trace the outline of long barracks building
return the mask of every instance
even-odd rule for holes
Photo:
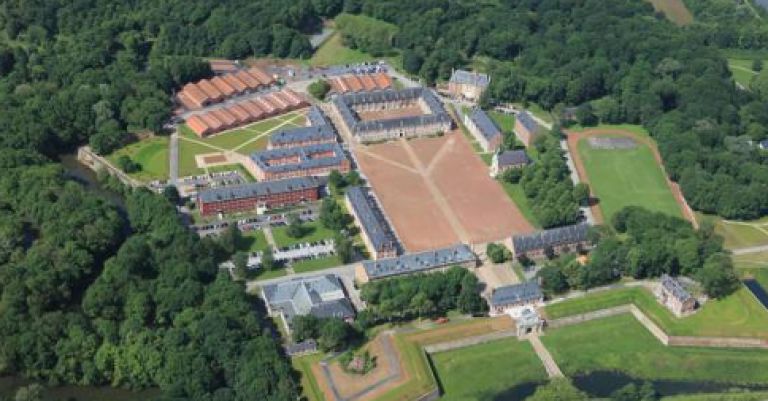
[[[313,145],[271,149],[253,153],[248,159],[244,160],[244,166],[254,177],[261,181],[276,180],[295,177],[318,176],[328,175],[332,170],[337,170],[341,173],[348,173],[351,168],[351,164],[339,143],[324,143]]]
[[[206,215],[254,210],[259,207],[269,208],[286,206],[308,201],[315,201],[320,198],[323,181],[313,177],[302,177],[283,180],[253,183],[239,186],[225,187],[205,190],[198,193],[197,198],[198,207],[202,215]]]
[[[361,143],[382,141],[403,137],[418,137],[442,133],[452,129],[453,121],[438,98],[429,89],[418,87],[399,90],[385,90],[337,95],[333,101],[333,105],[347,131]],[[420,115],[379,119],[371,120],[363,120],[358,113],[363,112],[382,112],[412,107],[418,106],[424,114]]]
[[[346,195],[346,202],[348,209],[361,229],[362,237],[373,259],[391,258],[397,256],[399,246],[395,235],[384,216],[364,189],[358,186],[347,188]]]
[[[371,261],[364,261],[355,268],[355,279],[362,284],[374,280],[388,278],[402,275],[440,271],[454,266],[469,267],[477,267],[477,258],[468,245],[461,244],[450,247],[417,253],[407,254],[397,257]]]
[[[275,149],[297,147],[322,144],[336,143],[337,141],[335,132],[330,122],[318,106],[313,106],[308,110],[307,117],[308,126],[281,130],[271,135],[267,147],[269,149]]]

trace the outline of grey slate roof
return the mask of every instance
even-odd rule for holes
[[[497,157],[499,167],[503,167],[517,165],[526,165],[532,162],[524,150],[510,150],[499,153]]]
[[[346,125],[357,135],[363,135],[367,132],[393,128],[402,128],[425,125],[435,123],[446,123],[450,124],[452,120],[441,102],[431,90],[421,87],[415,87],[398,90],[391,89],[345,94],[337,96],[334,100],[335,105]],[[361,104],[377,103],[402,100],[412,100],[422,98],[429,109],[429,114],[387,119],[362,121],[354,111],[353,106]]]
[[[273,310],[280,310],[289,326],[294,316],[301,316],[311,314],[320,318],[339,318],[344,319],[354,317],[354,310],[350,302],[344,294],[343,285],[337,276],[331,274],[314,277],[297,279],[264,286],[262,290],[265,300]]]
[[[307,118],[311,126],[316,127],[327,126],[331,126],[330,122],[321,109],[317,106],[311,106],[307,114]]]
[[[533,302],[543,298],[543,294],[538,284],[534,281],[528,281],[528,282],[496,288],[491,295],[490,300],[491,306],[500,306],[514,304]]]
[[[339,165],[346,157],[342,148],[338,143],[328,143],[286,148],[271,149],[253,153],[250,157],[263,171],[276,173],[324,167],[331,167]],[[299,158],[298,163],[291,163],[271,165],[270,160],[282,158],[292,157],[295,156]],[[316,153],[322,153],[332,151],[334,156],[317,158],[312,155]]]
[[[240,199],[270,195],[271,194],[291,192],[311,188],[319,188],[324,185],[322,180],[312,177],[299,177],[281,180],[260,182],[236,186],[208,189],[198,192],[198,199],[204,202],[213,202]]]
[[[664,273],[661,278],[661,284],[664,289],[680,302],[685,302],[693,297],[686,291],[678,280]]]
[[[455,246],[431,251],[427,251],[403,255],[395,258],[390,258],[363,262],[363,266],[370,280],[405,274],[427,271],[432,269],[475,261],[476,257],[467,245],[461,244]]]
[[[335,134],[328,124],[319,126],[302,127],[278,131],[270,136],[270,143],[273,145],[286,145],[294,143],[300,143],[308,141],[327,141],[325,142],[335,141]]]
[[[317,343],[314,339],[309,339],[302,342],[290,344],[285,347],[286,355],[290,356],[308,353],[314,352],[318,350]]]
[[[768,150],[768,139],[765,139],[759,143],[759,146],[761,149]]]
[[[469,118],[477,128],[481,135],[489,141],[497,137],[503,135],[501,131],[487,114],[481,108],[474,108],[469,114]]]
[[[527,111],[522,111],[516,115],[516,120],[520,122],[523,127],[530,132],[537,132],[540,128],[538,124],[534,119],[531,114]]]
[[[580,223],[578,224],[540,231],[532,234],[512,236],[513,246],[516,253],[524,253],[533,250],[540,250],[549,247],[579,243],[587,240],[588,223]]]
[[[391,230],[386,221],[374,208],[371,204],[371,200],[363,188],[357,186],[347,188],[346,194],[353,209],[355,214],[359,220],[363,230],[376,250],[390,249],[396,247],[397,242]]]
[[[451,83],[463,84],[467,84],[482,87],[487,87],[490,82],[490,77],[486,74],[470,72],[465,70],[458,69],[454,70],[450,78]]]

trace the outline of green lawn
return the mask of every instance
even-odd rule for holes
[[[652,151],[646,145],[638,143],[636,148],[626,150],[622,149],[612,150],[592,149],[587,138],[579,142],[578,149],[585,166],[591,187],[599,199],[599,204],[605,216],[606,221],[610,221],[611,216],[623,208],[632,205],[642,206],[648,209],[665,213],[673,216],[682,217],[680,208],[667,184],[665,176],[660,166],[656,163]]]
[[[491,399],[500,394],[521,384],[533,382],[544,382],[547,378],[546,371],[529,342],[512,338],[455,350],[438,353],[431,356],[438,379],[441,383],[444,394],[441,400],[448,401],[473,400],[477,401]]]
[[[318,48],[309,61],[310,66],[324,66],[350,64],[358,64],[364,62],[377,61],[382,59],[388,61],[393,68],[400,68],[402,64],[402,58],[400,55],[384,57],[376,57],[362,51],[350,48],[344,45],[342,37],[340,33],[336,32]]]
[[[734,78],[734,80],[745,88],[749,89],[752,78],[758,74],[752,70],[753,59],[731,58],[727,58],[728,66]],[[768,64],[768,60],[764,60],[764,64]]]
[[[252,153],[266,149],[269,141],[269,136],[266,135],[259,138],[254,141],[248,143],[239,148],[238,148],[237,152],[243,155],[249,155]]]
[[[258,252],[266,250],[269,246],[265,235],[263,231],[259,229],[259,230],[244,231],[242,234],[242,240],[238,245],[238,250],[241,251],[254,252]]]
[[[585,127],[578,124],[568,126],[567,130],[570,131],[579,132],[587,130],[598,129],[603,129],[608,130],[612,129],[616,130],[627,131],[636,135],[643,137],[648,137],[650,136],[646,129],[643,126],[634,124],[602,124],[592,127]]]
[[[296,127],[302,122],[303,118],[299,113],[288,113],[283,115],[254,123],[247,126],[204,138],[198,138],[185,124],[180,131],[182,136],[208,144],[214,147],[231,150],[254,138],[267,132],[275,129],[279,126],[285,128]]]
[[[670,335],[685,336],[711,336],[768,338],[768,310],[762,307],[747,289],[742,287],[733,294],[721,300],[710,300],[702,306],[700,311],[688,317],[677,318],[657,302],[654,296],[644,288],[636,287],[596,292],[586,296],[550,305],[545,310],[550,319],[578,314],[625,304],[633,303],[646,313],[651,319]]]
[[[712,394],[704,394],[686,395],[670,396],[661,398],[662,401],[763,401],[768,400],[768,392],[746,392],[742,393],[728,392],[730,393]]]
[[[488,111],[489,116],[490,116],[503,132],[514,132],[515,115],[502,113],[495,111]]]
[[[314,376],[311,371],[311,366],[321,360],[325,356],[321,353],[292,358],[291,361],[293,367],[299,374],[302,393],[302,397],[308,401],[325,401],[325,398]]]
[[[169,138],[166,136],[157,136],[132,143],[118,150],[107,156],[107,159],[114,164],[119,157],[125,155],[129,156],[133,161],[141,165],[141,171],[129,175],[141,181],[164,180],[168,178],[169,162]]]
[[[316,222],[305,223],[304,226],[307,230],[307,232],[302,238],[292,238],[287,235],[287,226],[272,228],[272,232],[276,243],[279,247],[285,247],[296,244],[302,243],[315,242],[321,240],[334,238],[336,233],[333,231],[321,226],[320,222],[314,221]]]
[[[292,267],[296,273],[302,273],[316,271],[338,266],[343,265],[343,263],[338,256],[333,255],[326,257],[300,261],[293,264]]]
[[[634,377],[651,380],[656,379],[706,381],[745,384],[768,384],[768,351],[761,350],[671,347],[664,346],[630,315],[622,315],[592,321],[572,326],[549,330],[542,340],[565,374],[572,375],[598,370],[619,371]]]
[[[275,278],[282,277],[287,275],[286,269],[282,268],[278,268],[273,270],[258,269],[255,274],[249,276],[249,280],[263,280]]]
[[[207,146],[185,140],[180,138],[178,142],[179,150],[179,176],[181,177],[193,175],[200,175],[205,174],[205,170],[197,167],[197,164],[195,160],[195,155],[199,154],[212,153],[217,151]]]
[[[760,230],[756,225],[766,223],[760,220],[741,222],[734,222],[726,221],[717,216],[697,213],[697,218],[700,222],[707,221],[714,223],[715,231],[724,238],[724,244],[726,248],[732,249],[764,245],[768,245],[768,233]],[[768,224],[762,227],[768,232]]]
[[[743,269],[749,268],[756,269],[760,269],[768,272],[768,251],[739,255],[734,255],[733,258],[736,267]]]
[[[407,336],[399,335],[394,336],[394,343],[400,352],[403,365],[409,374],[409,380],[405,383],[375,399],[375,401],[412,401],[416,396],[425,394],[435,388],[436,382],[425,353],[420,345],[407,339]]]

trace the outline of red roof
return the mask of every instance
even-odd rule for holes
[[[260,106],[258,102],[252,101],[241,102],[241,106],[250,114],[253,119],[259,119],[266,113]]]
[[[391,78],[388,74],[384,73],[378,73],[373,76],[373,77],[376,82],[379,89],[386,89],[391,87],[392,86],[392,82]]]
[[[231,114],[238,118],[239,122],[248,122],[252,121],[252,117],[249,112],[245,109],[240,104],[236,104],[229,107],[228,110]]]
[[[263,85],[271,85],[276,81],[271,76],[259,68],[253,67],[248,70],[249,73]]]
[[[217,76],[211,79],[210,81],[224,96],[228,97],[234,95],[237,91],[231,86],[222,78]]]
[[[276,112],[277,110],[276,106],[272,103],[266,100],[265,97],[261,97],[254,100],[260,108],[270,115]]]
[[[206,113],[201,115],[200,114],[201,119],[210,127],[213,132],[218,131],[222,129],[223,125],[224,124],[211,113]]]
[[[274,107],[278,110],[282,110],[286,108],[290,105],[290,103],[284,100],[279,96],[275,93],[271,93],[264,96],[263,95],[263,99],[269,102],[274,105]]]
[[[207,80],[202,80],[197,83],[198,88],[208,96],[208,98],[214,101],[218,101],[222,100],[224,96],[218,89]]]
[[[227,111],[227,110],[223,108],[211,111],[211,114],[217,118],[226,127],[232,127],[237,123],[237,118]]]
[[[357,92],[363,89],[363,85],[360,81],[357,76],[353,75],[351,75],[344,78],[348,86],[352,91]]]
[[[245,84],[251,89],[256,89],[262,86],[258,79],[257,79],[247,72],[242,70],[234,74],[235,77]]]
[[[181,101],[187,100],[196,106],[193,108],[200,108],[204,106],[211,98],[197,85],[193,83],[185,85],[180,93],[180,99],[185,98]]]
[[[245,92],[249,87],[235,76],[235,74],[227,74],[222,76],[222,79],[239,93]]]
[[[374,80],[370,75],[363,75],[359,77],[359,78],[363,86],[366,91],[370,91],[376,89],[377,89],[377,85]]]
[[[197,136],[201,137],[205,136],[209,134],[211,129],[199,116],[193,115],[187,119],[186,124]]]

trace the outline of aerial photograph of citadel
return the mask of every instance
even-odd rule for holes
[[[768,0],[33,0],[0,0],[0,285],[0,401],[768,401],[768,65]]]

